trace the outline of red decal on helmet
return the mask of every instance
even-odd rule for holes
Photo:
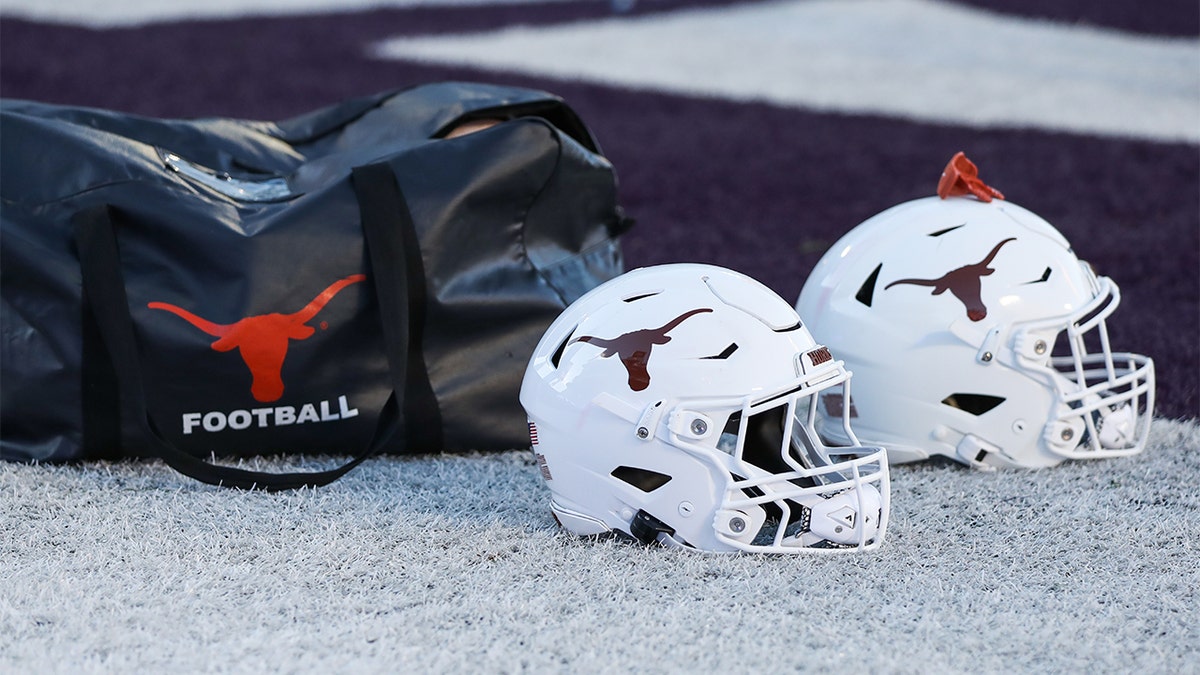
[[[684,313],[659,328],[637,330],[609,339],[592,336],[582,336],[570,342],[585,342],[604,348],[602,359],[618,354],[628,373],[628,384],[633,391],[641,391],[649,387],[650,377],[647,366],[653,345],[667,344],[672,339],[666,334],[695,314],[713,312],[711,308],[699,308]]]
[[[830,351],[827,347],[822,346],[807,353],[813,366],[816,366],[833,360],[833,357]]]
[[[988,266],[1001,248],[1007,243],[1016,239],[1011,237],[998,243],[984,259],[979,262],[961,267],[951,271],[936,279],[902,279],[889,283],[884,290],[902,284],[933,287],[932,295],[939,295],[948,290],[965,305],[969,320],[978,322],[987,316],[987,309],[981,298],[981,278],[996,271]]]

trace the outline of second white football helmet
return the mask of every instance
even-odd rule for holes
[[[1121,301],[1118,286],[1078,259],[1065,238],[1043,218],[1008,201],[977,178],[975,167],[960,152],[946,169],[937,197],[918,199],[889,209],[860,224],[832,246],[816,266],[795,304],[814,335],[841,356],[854,374],[852,398],[844,400],[834,392],[825,394],[818,429],[830,439],[845,439],[839,427],[845,411],[864,442],[886,446],[893,464],[941,455],[975,467],[1048,467],[1066,460],[1132,455],[1143,450],[1154,410],[1154,368],[1149,357],[1110,349],[1106,321]]]
[[[861,447],[843,418],[844,448],[823,444],[814,429],[817,393],[842,390],[850,375],[828,350],[814,341],[789,303],[756,281],[727,269],[697,264],[676,264],[633,270],[597,288],[573,303],[546,331],[527,368],[520,397],[529,417],[531,443],[557,519],[570,532],[586,535],[617,531],[641,540],[711,551],[797,552],[875,549],[883,541],[889,510],[888,466],[883,449]]]

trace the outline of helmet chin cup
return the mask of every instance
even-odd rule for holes
[[[815,504],[811,508],[810,532],[814,536],[840,545],[855,545],[862,541],[869,541],[875,538],[880,524],[878,520],[881,502],[880,494],[873,486],[864,485],[855,490],[849,490]]]
[[[1115,449],[1128,448],[1136,442],[1136,421],[1132,406],[1128,403],[1124,403],[1113,409],[1104,408],[1100,411],[1099,430],[1099,441],[1102,448],[1109,449]]]

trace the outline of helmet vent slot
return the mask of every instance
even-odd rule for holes
[[[704,360],[722,360],[727,359],[738,349],[738,345],[735,343],[730,343],[723,351],[718,354],[701,358]]]
[[[980,416],[992,410],[1004,402],[1005,398],[983,394],[955,393],[942,400],[942,404],[958,409],[976,416]]]
[[[872,307],[873,295],[878,277],[882,267],[881,262],[866,279],[856,294],[855,298],[867,307]]]
[[[645,293],[622,299],[626,303],[631,303],[636,301],[657,295],[661,292],[656,291],[654,292]]]
[[[661,487],[671,480],[671,476],[645,469],[626,466],[619,466],[611,472],[612,476],[648,493]]]
[[[965,226],[965,223],[958,225],[954,226],[930,233],[926,236],[933,237],[938,237]]]
[[[558,368],[563,354],[572,334],[576,331],[573,328],[572,331],[568,332],[562,341],[555,350],[551,358],[551,362],[554,368]]]
[[[1037,279],[1024,283],[1027,285],[1046,282],[1050,277],[1052,273],[1052,269],[1050,267],[1046,267],[1041,277]]]

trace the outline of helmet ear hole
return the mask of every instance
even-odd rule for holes
[[[954,393],[941,400],[943,404],[977,416],[983,415],[1002,404],[1006,398],[983,394],[961,393]]]
[[[648,494],[661,487],[672,480],[671,476],[646,469],[627,466],[619,466],[611,472],[612,476],[629,484]]]

